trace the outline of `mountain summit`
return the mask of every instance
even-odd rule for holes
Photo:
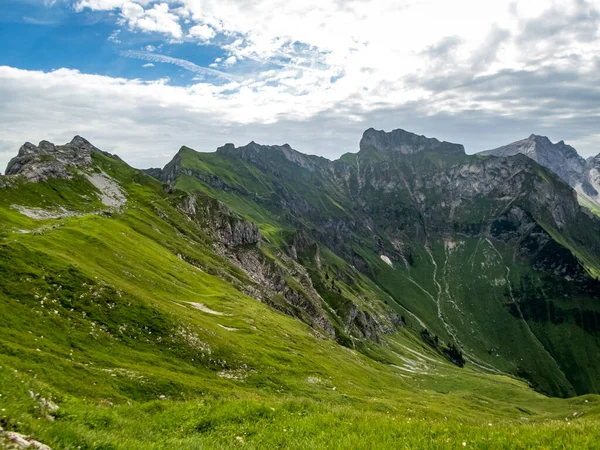
[[[543,166],[553,171],[577,191],[583,205],[600,208],[600,186],[597,175],[600,168],[596,163],[597,159],[591,158],[587,161],[579,155],[572,146],[565,144],[562,140],[553,144],[548,137],[532,134],[528,138],[494,149],[481,152],[478,154],[506,157],[522,154],[527,156]]]
[[[71,174],[68,169],[69,166],[74,167],[88,167],[92,164],[91,153],[95,148],[86,140],[79,136],[75,136],[68,144],[57,146],[47,141],[42,141],[36,146],[28,142],[23,145],[20,149],[17,156],[8,163],[5,175],[22,175],[30,181],[39,182],[52,178],[70,178]]]
[[[464,147],[459,144],[454,144],[446,142],[441,142],[435,138],[429,138],[406,131],[402,129],[397,129],[387,132],[370,128],[364,132],[359,144],[360,150],[365,150],[370,148],[385,152],[398,152],[404,154],[412,154],[424,151],[440,151],[464,153]]]

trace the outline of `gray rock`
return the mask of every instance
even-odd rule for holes
[[[30,438],[27,436],[19,433],[13,432],[9,432],[5,435],[9,441],[18,448],[29,448],[41,450],[52,450],[49,446]]]
[[[433,138],[429,138],[399,129],[387,132],[370,128],[364,132],[359,145],[361,150],[373,149],[384,152],[398,152],[404,154],[414,154],[422,151],[437,150],[460,153],[464,153],[464,149],[463,145],[450,143]]]
[[[5,175],[21,175],[30,182],[39,182],[54,178],[61,179],[68,179],[72,177],[69,167],[86,168],[92,165],[91,153],[97,149],[81,136],[75,136],[70,143],[61,146],[57,146],[47,141],[42,141],[36,146],[28,142],[21,147],[17,156],[9,162],[6,171]]]
[[[523,154],[537,162],[541,165],[550,169],[572,186],[574,186],[581,181],[584,171],[586,162],[577,152],[574,148],[566,144],[562,141],[554,144],[546,137],[532,134],[529,138],[495,149],[482,152],[479,154],[504,157],[513,156],[519,154]]]
[[[500,157],[509,157],[522,154],[532,159],[555,173],[576,190],[583,204],[592,203],[600,207],[600,155],[586,160],[580,156],[574,148],[566,144],[562,140],[554,144],[546,137],[533,134],[527,138],[495,149],[480,152],[481,155],[488,155]]]

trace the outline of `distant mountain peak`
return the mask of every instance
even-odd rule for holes
[[[546,136],[541,135],[531,134],[527,140],[530,141],[546,145],[548,144],[552,144],[551,140]]]
[[[412,154],[429,150],[439,150],[447,152],[457,152],[464,153],[464,147],[459,144],[455,144],[424,136],[415,134],[402,129],[396,129],[389,132],[369,128],[364,132],[359,145],[361,151],[371,148],[383,152],[398,152],[404,154]]]
[[[554,144],[547,136],[532,134],[528,138],[494,149],[481,152],[479,154],[501,157],[510,157],[522,154],[532,159],[541,165],[553,171],[578,192],[579,196],[600,205],[600,181],[589,172],[594,163],[581,157],[573,147],[561,140]]]

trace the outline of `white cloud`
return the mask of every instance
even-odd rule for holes
[[[134,21],[144,16],[145,12],[143,7],[137,3],[129,1],[122,3],[121,10],[121,14],[129,21]]]
[[[237,62],[237,58],[234,56],[230,56],[223,61],[223,65],[227,66],[231,66],[236,64]]]
[[[213,38],[216,34],[214,30],[210,27],[206,25],[202,24],[201,25],[197,25],[190,28],[188,32],[190,37],[198,38],[203,41],[208,41]]]
[[[145,60],[147,61],[163,63],[175,65],[183,68],[189,71],[204,75],[205,75],[232,80],[232,76],[226,73],[196,65],[189,61],[177,58],[170,57],[158,54],[138,51],[126,51],[121,53],[123,56]]]
[[[154,4],[152,8],[146,9],[138,2],[128,1],[122,2],[118,7],[121,12],[122,21],[128,25],[130,29],[146,32],[156,32],[161,33],[176,39],[180,39],[183,35],[178,16],[172,13],[167,3],[162,3]],[[85,0],[90,2],[94,1],[103,2],[94,8],[86,3],[85,6],[95,9],[117,9],[113,2],[109,0]]]
[[[445,68],[452,72],[470,72],[471,79],[482,74],[496,73],[505,69],[522,69],[527,67],[534,53],[537,60],[543,59],[549,64],[555,64],[565,55],[582,55],[589,64],[596,52],[596,41],[583,42],[576,33],[577,25],[573,25],[574,32],[564,36],[564,51],[555,52],[555,45],[534,46],[525,51],[519,37],[528,28],[527,21],[546,16],[567,17],[567,22],[556,25],[557,30],[569,28],[569,19],[587,15],[592,17],[593,6],[580,0],[542,0],[535,2],[535,8],[507,1],[485,2],[478,0],[458,0],[454,1],[378,0],[349,2],[313,0],[296,1],[268,0],[164,0],[138,16],[141,6],[134,9],[131,4],[143,4],[142,0],[132,0],[120,5],[118,0],[82,0],[78,3],[90,8],[120,10],[132,29],[159,31],[176,39],[182,39],[180,20],[190,18],[195,25],[190,28],[186,37],[204,42],[221,33],[224,37],[217,42],[229,56],[226,66],[244,61],[301,70],[300,80],[295,83],[298,92],[314,92],[320,95],[321,86],[311,88],[310,83],[316,81],[314,71],[322,72],[318,82],[325,82],[342,97],[365,96],[365,86],[371,94],[365,102],[365,109],[379,103],[398,104],[428,95],[424,89],[406,89],[405,77],[429,77],[433,67],[443,72],[438,60],[423,56],[423,52],[451,36],[456,39],[455,51]]]
[[[156,66],[152,63],[145,63],[147,64],[143,64],[142,67],[145,68],[150,68]]]
[[[109,37],[108,40],[116,43],[120,45],[121,41],[119,38],[121,31],[120,29],[117,29],[113,31]]]
[[[123,0],[81,0],[75,4],[75,8],[77,11],[81,11],[87,8],[94,10],[111,10],[116,8],[120,8],[123,4]]]
[[[138,28],[143,31],[154,31],[172,35],[175,38],[179,39],[183,35],[178,16],[169,12],[169,6],[165,2],[160,4],[155,4],[152,9],[146,10],[144,16],[133,21],[130,21],[130,25],[134,28]]]
[[[156,49],[156,47],[152,45],[147,45],[145,48],[146,51],[150,52],[154,52]]]

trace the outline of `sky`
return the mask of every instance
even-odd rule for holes
[[[135,167],[163,167],[183,144],[200,151],[212,151],[226,143],[289,144],[297,150],[334,159],[347,152],[356,152],[362,132],[370,127],[387,130],[398,128],[465,145],[468,153],[490,149],[539,133],[574,146],[583,157],[600,154],[600,0],[530,0],[526,1],[475,0],[0,0],[0,171],[24,142],[51,141],[61,145],[79,134],[103,150],[116,153]]]

